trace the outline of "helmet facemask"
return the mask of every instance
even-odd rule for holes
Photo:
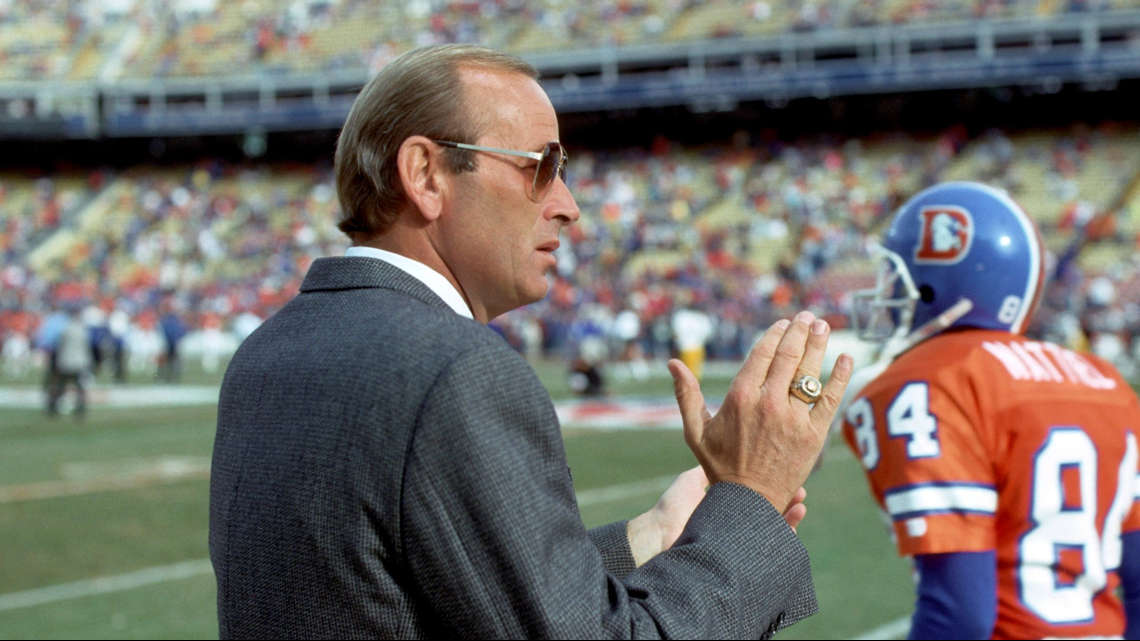
[[[896,338],[901,339],[909,333],[920,294],[902,258],[896,253],[876,244],[871,249],[871,255],[879,259],[880,263],[874,288],[852,293],[852,317],[853,327],[862,340],[878,344]]]

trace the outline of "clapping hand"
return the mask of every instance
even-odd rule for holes
[[[772,326],[755,345],[730,387],[723,404],[716,416],[710,415],[696,379],[680,361],[673,360],[669,363],[682,416],[686,441],[697,457],[710,482],[736,482],[757,491],[783,513],[789,508],[808,475],[824,443],[829,426],[851,375],[853,363],[849,355],[841,354],[819,399],[812,405],[788,393],[794,380],[803,375],[819,376],[830,330],[828,326],[809,312],[801,312],[794,321],[781,321]]]
[[[691,515],[706,493],[709,483],[702,467],[696,466],[678,476],[652,509],[629,522],[627,529],[635,562],[639,566],[673,545],[680,536]],[[794,531],[806,514],[807,509],[803,502],[807,492],[801,487],[784,513],[784,519]]]
[[[834,414],[851,376],[853,365],[850,355],[841,354],[819,399],[810,405],[789,393],[793,380],[804,374],[816,376],[820,373],[830,328],[809,312],[801,312],[794,321],[781,321],[772,326],[756,344],[730,386],[723,405],[714,418],[708,410],[696,378],[679,359],[668,362],[682,416],[686,441],[701,465],[680,475],[653,509],[629,522],[628,531],[634,556],[638,566],[674,544],[711,482],[737,482],[758,492],[780,511],[794,530],[806,515],[806,492],[802,486],[822,448]]]

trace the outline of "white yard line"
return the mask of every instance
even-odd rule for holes
[[[156,465],[130,474],[121,474],[69,480],[47,481],[5,486],[0,486],[0,504],[87,494],[117,490],[128,490],[173,483],[194,479],[209,479],[209,464],[180,463],[171,464],[160,461]]]
[[[0,612],[96,595],[129,590],[148,585],[212,574],[212,566],[209,559],[199,559],[170,565],[153,567],[129,573],[74,582],[0,595]],[[578,495],[579,506],[594,505],[661,492],[674,480],[676,476],[661,476],[653,479],[581,491]],[[15,487],[39,486],[49,488],[53,485],[62,486],[68,484],[78,487],[78,482],[51,482]],[[137,486],[139,479],[96,479],[86,482],[135,481]],[[23,500],[31,498],[45,498],[50,492],[42,491],[42,496],[25,496],[9,500]],[[5,502],[2,492],[12,488],[0,488],[0,503]],[[169,478],[150,482],[169,482]]]
[[[129,573],[74,582],[0,595],[0,611],[4,611],[53,603],[79,598],[128,590],[159,583],[212,574],[213,570],[209,559],[199,559],[170,565],[153,567]]]
[[[911,616],[904,616],[853,638],[853,641],[892,640],[901,639],[906,637],[910,630]]]
[[[642,496],[662,493],[676,479],[676,475],[669,475],[646,480],[585,490],[577,493],[579,508]]]
[[[213,570],[210,559],[199,559],[162,566],[152,567],[128,573],[79,581],[6,594],[0,594],[0,612],[48,604],[103,594],[125,591],[151,585],[212,574]],[[856,641],[891,640],[904,638],[909,631],[910,617],[906,616],[852,638]],[[588,500],[592,496],[602,496],[602,499],[591,499],[595,503],[613,500],[609,496],[623,496],[616,492],[609,495],[601,495],[602,491],[633,487],[640,484],[627,484],[596,490],[594,495],[585,495]],[[642,482],[639,492],[643,493],[653,487],[649,483],[659,483],[673,477],[662,477],[653,481]]]
[[[186,466],[179,468],[162,470],[150,470],[136,474],[111,476],[59,481],[48,481],[6,486],[0,486],[0,504],[77,495],[116,490],[127,490],[172,483],[192,479],[209,479],[209,466]],[[582,507],[600,504],[662,492],[676,479],[675,474],[646,480],[585,490],[578,493],[578,505]]]

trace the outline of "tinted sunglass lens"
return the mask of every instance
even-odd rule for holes
[[[534,196],[534,201],[539,201],[543,199],[548,191],[553,181],[553,177],[557,167],[557,156],[560,154],[555,153],[550,144],[544,147],[541,158],[536,169],[533,186]]]

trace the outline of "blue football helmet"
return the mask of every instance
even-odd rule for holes
[[[864,339],[893,342],[902,349],[949,328],[971,327],[1005,331],[1016,334],[1024,333],[1039,300],[1044,279],[1044,253],[1040,235],[1031,218],[1006,193],[982,184],[970,182],[950,182],[930,187],[915,195],[897,211],[876,252],[882,259],[875,289],[855,293],[855,323]]]

